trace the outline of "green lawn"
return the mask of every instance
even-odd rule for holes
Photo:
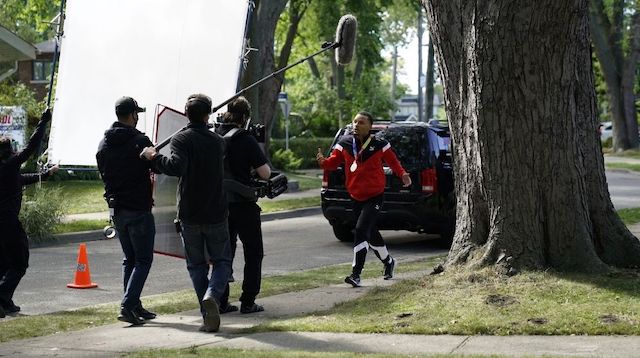
[[[622,163],[608,163],[607,162],[606,167],[610,169],[625,169],[633,171],[640,171],[640,164]]]
[[[43,187],[59,187],[63,198],[67,201],[67,214],[77,214],[84,213],[103,212],[108,210],[106,203],[103,197],[104,191],[103,182],[96,180],[70,180],[72,181],[48,182],[43,182]],[[29,186],[24,194],[28,196],[33,191],[38,189],[34,186]]]
[[[372,290],[362,298],[339,305],[331,310],[303,317],[274,321],[258,327],[254,331],[309,331],[371,333],[485,335],[640,335],[640,270],[623,270],[608,274],[593,275],[581,274],[562,274],[551,272],[525,272],[510,278],[489,269],[476,272],[449,270],[442,274],[413,280],[406,280],[389,287],[380,287]]]
[[[321,185],[321,179],[315,176],[307,175],[296,173],[285,173],[287,177],[290,181],[294,180],[298,181],[299,189],[301,191],[313,189],[320,189]]]
[[[53,234],[57,234],[86,231],[101,230],[110,223],[106,220],[76,220],[74,221],[57,224],[53,230]]]

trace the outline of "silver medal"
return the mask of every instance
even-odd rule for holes
[[[350,167],[350,171],[353,172],[355,172],[357,168],[357,162],[354,161],[351,165]]]

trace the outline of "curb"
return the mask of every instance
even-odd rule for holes
[[[54,240],[48,242],[38,243],[30,243],[30,248],[36,248],[49,247],[67,244],[91,241],[105,240],[103,234],[103,230],[93,230],[91,231],[86,231],[53,235]],[[321,207],[310,207],[298,209],[261,214],[261,221],[264,222],[298,217],[302,217],[314,215],[322,213]]]

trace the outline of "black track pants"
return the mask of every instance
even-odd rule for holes
[[[378,258],[385,264],[389,262],[390,258],[386,246],[382,237],[376,226],[377,217],[383,202],[383,194],[364,201],[358,201],[354,200],[354,215],[357,219],[354,238],[354,257],[352,265],[352,274],[360,276],[365,263],[368,248],[371,247]]]

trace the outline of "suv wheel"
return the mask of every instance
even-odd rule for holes
[[[334,234],[339,241],[344,242],[353,242],[354,238],[353,230],[350,227],[336,223],[332,225],[333,230]]]

